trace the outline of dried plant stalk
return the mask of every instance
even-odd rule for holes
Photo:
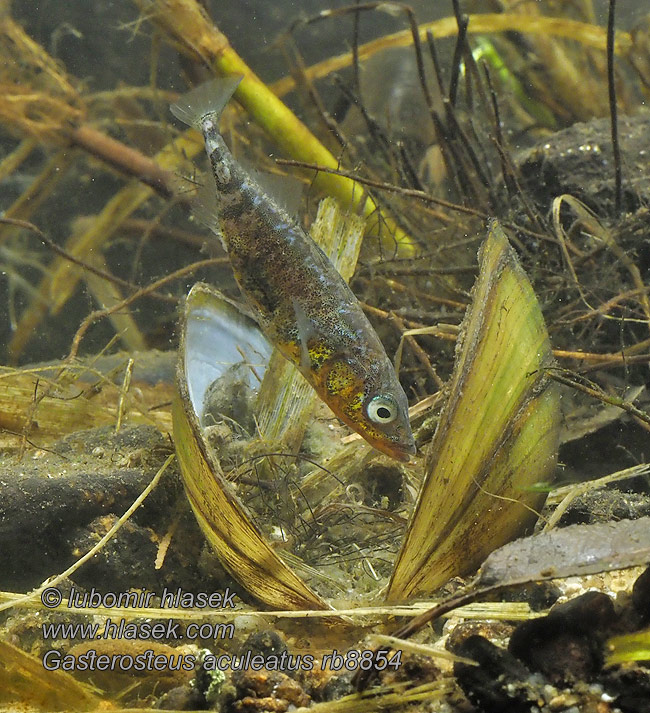
[[[296,159],[334,169],[339,166],[339,162],[291,111],[257,76],[234,51],[225,35],[219,31],[196,0],[135,0],[145,16],[157,25],[180,51],[211,66],[218,74],[244,76],[234,96],[260,126],[268,133],[283,152]],[[412,256],[417,248],[412,239],[385,215],[382,222],[377,221],[378,206],[354,180],[339,175],[318,173],[314,183],[344,204],[359,208],[369,221],[368,228],[381,237],[386,251],[390,254],[396,253],[402,257]]]
[[[23,140],[17,147],[0,161],[0,182],[16,171],[37,146],[37,142],[32,138],[28,138]]]
[[[33,300],[22,315],[17,329],[11,339],[9,350],[14,358],[18,356],[27,342],[33,335],[33,331],[49,309],[55,314],[64,306],[76,288],[81,275],[81,268],[58,256],[50,267],[49,274],[44,277],[38,289],[39,297]],[[75,257],[83,260],[89,253],[100,250],[126,220],[144,203],[153,195],[153,189],[138,182],[132,182],[112,197],[90,227],[71,237],[65,245],[66,251]],[[186,157],[190,158],[203,150],[203,142],[197,142],[194,135],[187,133],[181,135],[161,150],[153,159],[163,169],[173,171]]]
[[[91,687],[78,681],[71,675],[63,671],[46,671],[41,660],[4,641],[0,641],[0,702],[20,702],[19,707],[10,710],[26,709],[31,706],[44,710],[64,710],[77,711],[100,710],[104,702],[95,693]]]
[[[73,431],[115,423],[117,412],[118,388],[99,374],[92,380],[74,382],[74,377],[88,372],[88,368],[82,365],[70,366],[65,380],[52,379],[53,368],[18,369],[0,368],[0,428],[12,434],[12,439],[24,433],[28,434],[34,426],[38,427],[36,438],[39,445],[45,445]],[[154,387],[139,386],[137,399],[132,402],[129,417],[130,423],[153,424],[163,432],[170,432],[171,426],[168,412],[149,410],[154,406],[171,398],[172,387],[161,383]]]
[[[37,43],[28,36],[20,25],[7,16],[0,23],[0,50],[4,60],[0,69],[0,119],[8,126],[12,126],[24,135],[29,135],[39,139],[48,139],[59,133],[61,126],[79,121],[85,115],[85,108],[77,91],[57,62]],[[14,76],[20,70],[20,77]]]
[[[479,34],[486,34],[498,32],[516,32],[547,35],[574,40],[586,46],[605,51],[606,47],[606,29],[599,26],[563,18],[537,17],[533,18],[515,14],[485,14],[469,15],[468,33]],[[374,54],[389,48],[410,46],[413,42],[413,36],[410,29],[381,37],[358,47],[358,57],[360,61],[366,60]],[[304,70],[304,77],[309,80],[319,79],[353,64],[353,54],[348,52],[325,60]],[[428,30],[436,39],[456,36],[458,29],[456,17],[449,17],[428,23],[424,23],[418,26],[421,41],[425,42]],[[628,32],[616,31],[615,53],[622,56],[628,56],[633,49],[632,37]],[[285,78],[273,84],[272,89],[278,96],[282,96],[295,88],[295,79]]]

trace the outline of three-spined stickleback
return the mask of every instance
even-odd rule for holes
[[[409,423],[407,399],[383,346],[353,293],[323,252],[292,217],[272,199],[234,159],[219,132],[218,121],[221,112],[239,83],[240,78],[227,78],[210,82],[192,91],[171,108],[176,118],[202,131],[216,186],[217,201],[215,224],[210,226],[221,239],[229,256],[237,283],[261,327],[275,347],[294,364],[336,415],[377,449],[397,459],[406,461],[416,451]]]

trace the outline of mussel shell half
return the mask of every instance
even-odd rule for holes
[[[244,361],[252,365],[259,376],[271,355],[271,348],[255,323],[219,293],[206,285],[199,284],[194,287],[188,297],[183,321],[177,379],[177,393],[173,403],[172,414],[175,447],[187,496],[201,529],[223,564],[248,592],[269,606],[280,609],[327,609],[326,605],[282,559],[266,540],[239,499],[233,486],[224,476],[219,460],[219,454],[209,448],[204,438],[200,420],[203,415],[204,399],[210,385],[236,363]],[[251,369],[251,386],[258,382]]]
[[[252,367],[249,371],[249,386],[254,389],[259,382],[255,374],[261,378],[272,353],[272,347],[254,321],[217,291],[199,282],[190,291],[186,303],[182,345],[184,368],[184,376],[190,400],[199,421],[203,425],[205,396],[211,384],[223,375],[234,364],[245,362]]]

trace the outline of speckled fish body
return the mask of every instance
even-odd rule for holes
[[[217,189],[216,224],[213,228],[220,236],[229,255],[237,283],[265,333],[282,354],[295,365],[336,415],[377,449],[397,459],[405,460],[416,451],[409,423],[407,399],[381,343],[352,292],[327,257],[295,220],[258,186],[233,158],[218,130],[219,113],[236,87],[232,80],[218,80],[195,90],[171,109],[178,118],[199,128],[203,134]],[[212,95],[212,109],[206,103]]]

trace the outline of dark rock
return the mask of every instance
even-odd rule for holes
[[[154,568],[157,551],[157,547],[151,530],[127,521],[121,528],[91,560],[75,574],[75,581],[82,587],[106,591],[125,591],[133,587],[137,588],[144,587],[152,591],[160,591],[160,575]],[[89,524],[88,528],[80,531],[71,539],[70,546],[73,552],[82,554],[87,551],[114,525],[118,518],[112,514],[99,518]]]
[[[249,650],[252,655],[260,654],[266,657],[272,655],[281,656],[283,652],[287,652],[287,647],[286,643],[277,631],[269,630],[257,632],[250,635],[243,644],[240,651],[240,655],[245,655]]]
[[[561,684],[570,681],[592,679],[601,669],[603,662],[602,645],[611,625],[616,619],[612,602],[608,596],[599,592],[588,592],[583,595],[556,607],[545,617],[524,622],[517,627],[510,638],[509,651],[525,663],[532,670],[541,672],[554,683]]]
[[[514,587],[503,592],[501,596],[503,601],[520,602],[527,602],[533,611],[545,610],[552,606],[557,600],[561,594],[561,590],[551,581],[546,581],[518,587]]]
[[[650,566],[637,578],[633,586],[632,593],[632,601],[636,610],[644,620],[650,619]]]
[[[323,688],[321,696],[323,701],[332,701],[355,692],[356,688],[353,682],[354,672],[345,672],[344,674],[332,677]]]
[[[59,440],[45,456],[25,464],[6,465],[0,477],[0,569],[5,590],[29,590],[54,573],[65,569],[97,543],[147,486],[170,452],[170,445],[156,428],[142,425],[122,428],[117,434],[113,427],[102,427],[74,433]],[[221,568],[205,569],[200,557],[205,540],[186,501],[179,474],[170,467],[141,506],[102,551],[75,573],[74,581],[78,586],[106,591],[117,591],[144,586],[159,593],[163,587],[182,587],[189,592],[223,588],[231,581]],[[161,569],[155,570],[155,563],[159,542],[176,519],[177,528]]]
[[[650,713],[650,672],[637,667],[627,668],[617,668],[607,673],[603,682],[608,693],[615,696],[614,705],[624,713]]]
[[[115,468],[112,472],[77,472],[68,476],[49,478],[43,474],[18,477],[18,473],[4,472],[0,481],[0,567],[4,589],[26,590],[35,586],[53,573],[69,566],[76,558],[71,552],[67,543],[74,530],[103,514],[116,513],[122,514],[149,483],[154,474],[140,470]],[[166,503],[168,509],[170,500],[178,496],[180,484],[176,476],[171,475],[159,485],[157,497],[152,502]]]
[[[536,704],[536,695],[532,694],[526,682],[532,673],[509,652],[496,646],[481,636],[470,636],[454,649],[454,653],[477,661],[478,666],[455,662],[454,673],[459,685],[469,700],[485,713],[530,713]]]
[[[521,184],[544,214],[548,210],[554,198],[562,194],[572,194],[601,216],[614,216],[615,188],[610,122],[609,117],[573,125],[554,134],[550,139],[516,157]],[[633,212],[642,207],[650,196],[650,167],[647,138],[650,128],[650,112],[639,112],[635,116],[619,116],[619,134],[621,138],[621,153],[624,170],[622,207],[624,211]]]
[[[234,673],[233,679],[236,683],[238,695],[238,699],[232,705],[232,709],[238,713],[253,713],[257,711],[277,711],[282,713],[293,707],[309,706],[311,698],[305,693],[300,684],[281,671],[254,671],[250,669]]]
[[[490,620],[484,621],[470,619],[459,623],[453,629],[449,635],[447,641],[447,648],[452,651],[456,651],[465,640],[473,636],[479,636],[493,641],[506,640],[511,636],[514,626],[506,622]]]
[[[162,696],[156,703],[155,708],[163,710],[204,710],[208,708],[203,694],[195,688],[188,685],[184,685],[172,689]]]

